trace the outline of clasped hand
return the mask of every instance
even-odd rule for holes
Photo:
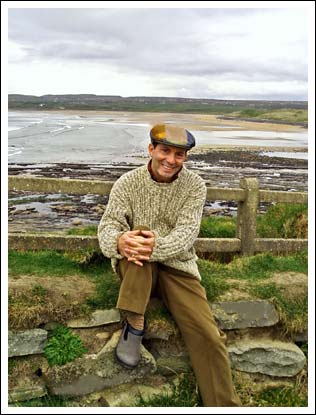
[[[150,231],[146,230],[135,230],[125,232],[118,240],[118,250],[120,254],[128,259],[128,261],[134,262],[136,265],[143,266],[143,261],[147,261],[149,260],[153,250],[155,239],[154,233]]]

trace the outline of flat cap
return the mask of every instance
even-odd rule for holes
[[[187,149],[190,149],[195,146],[195,139],[193,135],[187,130],[181,127],[172,125],[160,124],[156,124],[158,125],[153,126],[150,132],[151,143],[164,144],[179,147]]]

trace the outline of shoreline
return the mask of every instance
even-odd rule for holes
[[[306,131],[305,127],[298,125],[294,125],[290,123],[281,124],[279,120],[275,122],[264,120],[248,120],[235,118],[233,119],[225,119],[223,114],[210,114],[188,113],[160,112],[144,112],[122,111],[92,110],[84,110],[62,109],[58,110],[16,109],[10,108],[7,112],[25,112],[65,114],[83,116],[104,116],[108,115],[119,118],[123,118],[125,121],[138,122],[148,122],[149,126],[154,124],[167,122],[170,118],[189,129],[201,131],[222,131],[222,125],[228,126],[232,129],[242,129],[246,131],[256,130],[261,131],[286,132],[297,132]]]
[[[291,147],[281,146],[275,146],[243,145],[221,144],[203,144],[197,146],[190,150],[190,154],[204,154],[205,152],[218,151],[228,151],[235,152],[233,151],[264,152],[274,152],[291,153],[300,152],[304,153],[308,153],[308,148],[303,146],[295,146]]]

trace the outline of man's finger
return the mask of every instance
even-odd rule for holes
[[[130,262],[134,262],[136,265],[140,266],[144,266],[142,265],[144,264],[135,257],[129,257],[126,259]]]
[[[150,245],[153,245],[154,241],[154,238],[147,238],[145,239],[144,237],[143,242],[140,243],[144,246]]]
[[[133,236],[140,235],[141,231],[139,230],[135,230],[131,231],[127,231],[126,234],[129,236]]]
[[[150,237],[153,238],[155,236],[153,232],[151,231],[146,230],[142,230],[141,233],[142,234],[146,237]]]
[[[134,238],[130,238],[126,240],[126,243],[129,247],[133,248],[137,248],[142,246],[142,242],[141,244],[139,241],[132,239]]]

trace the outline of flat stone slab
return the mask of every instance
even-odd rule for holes
[[[257,340],[245,339],[231,343],[228,347],[228,351],[231,362],[232,368],[235,369],[246,372],[255,373],[261,373],[266,375],[282,377],[289,377],[294,376],[302,370],[306,362],[305,356],[301,349],[293,343],[277,341],[266,338],[262,338]]]
[[[141,379],[147,375],[155,372],[157,368],[155,360],[151,354],[147,351],[143,345],[141,347],[141,361],[135,369],[126,369],[117,363],[114,354],[114,350],[120,337],[121,329],[114,333],[108,342],[98,354],[88,355],[60,367],[51,367],[43,375],[50,393],[54,395],[71,396],[80,396],[95,392],[118,385],[132,382],[136,379]]]
[[[118,309],[110,309],[108,310],[97,310],[93,312],[89,318],[85,319],[74,319],[67,322],[67,326],[71,328],[83,328],[96,327],[109,324],[120,322],[121,317]]]
[[[47,338],[47,331],[42,329],[31,329],[33,330],[14,331],[8,330],[8,357],[28,355],[43,353],[43,350],[46,344]]]
[[[220,328],[225,330],[232,329],[240,329],[254,327],[266,327],[275,325],[279,320],[279,316],[273,304],[265,300],[257,300],[254,301],[219,302],[211,304],[211,308]]]
[[[47,393],[46,386],[43,384],[38,384],[36,385],[29,386],[23,387],[18,387],[11,389],[9,389],[8,394],[8,402],[11,403],[17,402],[21,402],[45,396]]]

